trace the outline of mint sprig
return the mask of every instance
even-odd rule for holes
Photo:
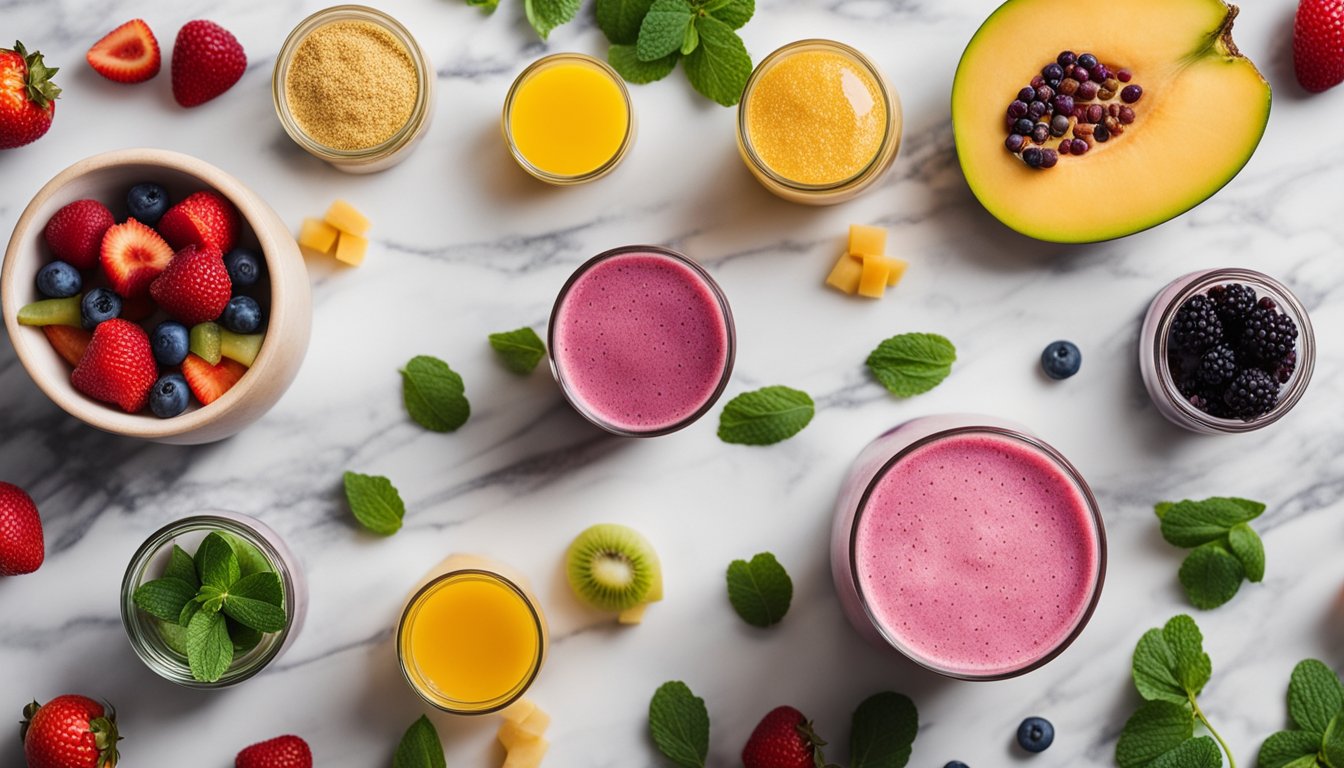
[[[945,336],[929,333],[907,333],[894,336],[882,341],[866,360],[866,364],[873,376],[895,396],[905,398],[932,390],[949,375],[956,358],[955,346]]]
[[[651,736],[659,751],[673,763],[681,768],[704,768],[708,752],[709,738],[709,719],[704,700],[694,695],[685,683],[678,681],[670,681],[659,687],[650,701],[649,710],[649,721]]]
[[[427,717],[423,715],[408,728],[398,745],[393,758],[393,768],[446,768],[446,761],[443,748],[436,730]]]
[[[387,477],[368,475],[347,471],[342,478],[348,504],[358,523],[371,532],[388,537],[402,528],[405,506],[397,490]]]
[[[861,703],[854,713],[851,735],[851,768],[905,768],[911,756],[912,746],[918,733],[918,713],[913,701],[900,693],[884,692],[873,695]]]
[[[1263,743],[1258,756],[1259,768],[1338,768],[1344,765],[1344,686],[1337,675],[1324,663],[1312,658],[1299,663],[1291,674],[1287,697],[1290,723],[1294,728],[1273,734]]]
[[[544,343],[535,331],[528,326],[511,331],[490,334],[488,338],[490,344],[508,370],[519,375],[529,375],[546,356],[546,348]]]
[[[423,355],[412,358],[401,372],[403,379],[403,398],[405,406],[412,419],[428,430],[439,432],[451,432],[461,427],[470,416],[470,406],[466,397],[462,378],[443,361],[433,357]]]
[[[755,13],[755,0],[596,0],[597,23],[612,44],[608,54],[608,62],[628,82],[642,84],[662,79],[672,72],[678,60],[683,61],[688,80],[699,93],[724,106],[733,106],[739,102],[752,68],[751,58],[736,30],[746,24]]]
[[[765,628],[780,622],[788,611],[793,593],[793,584],[787,572],[772,554],[767,552],[755,555],[750,561],[734,560],[727,569],[727,588],[729,600],[737,614],[747,623],[758,628]]]
[[[1153,508],[1159,519],[1163,538],[1175,546],[1193,548],[1179,570],[1178,578],[1194,607],[1206,610],[1223,605],[1235,596],[1244,580],[1261,582],[1265,573],[1265,554],[1262,540],[1248,523],[1266,511],[1264,503],[1233,497],[1214,497],[1199,501],[1161,502]]]
[[[580,6],[580,0],[524,0],[526,17],[534,29],[543,40],[547,39],[550,32],[557,27],[569,22],[576,17]]]
[[[815,414],[815,404],[807,393],[784,386],[770,386],[740,394],[728,402],[721,415],[718,435],[724,442],[757,446],[773,444],[792,437],[808,425]]]

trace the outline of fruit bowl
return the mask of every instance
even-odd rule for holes
[[[127,149],[100,154],[81,161],[60,172],[36,194],[18,220],[7,247],[0,277],[0,302],[10,339],[22,364],[39,388],[67,413],[94,427],[115,434],[173,444],[200,444],[228,438],[257,420],[277,402],[295,378],[306,352],[311,330],[311,295],[304,261],[287,227],[267,204],[233,176],[192,156],[158,149]],[[16,318],[19,308],[39,297],[33,288],[38,270],[49,260],[41,233],[54,213],[73,201],[92,197],[108,205],[118,222],[126,220],[126,190],[143,182],[160,184],[178,198],[203,190],[213,190],[233,204],[239,213],[238,243],[261,253],[270,286],[262,295],[269,317],[265,340],[249,370],[229,390],[209,405],[197,406],[171,418],[161,419],[146,411],[129,414],[79,393],[71,383],[71,367],[48,341],[41,327],[21,325]]]

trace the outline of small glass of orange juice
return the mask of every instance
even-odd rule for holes
[[[506,567],[479,557],[456,555],[445,560],[410,598],[399,622],[397,641],[399,662],[405,678],[418,695],[434,707],[453,714],[476,715],[500,711],[521,697],[538,675],[548,647],[548,630],[539,604],[522,577]]]

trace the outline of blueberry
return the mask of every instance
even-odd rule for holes
[[[1052,744],[1054,737],[1054,728],[1050,722],[1040,717],[1029,717],[1022,722],[1017,731],[1017,740],[1019,745],[1028,752],[1035,753],[1043,752]]]
[[[1064,76],[1063,67],[1057,63],[1053,63],[1045,66],[1042,71],[1042,75],[1047,82],[1051,80],[1061,80]]]
[[[224,258],[224,262],[233,286],[237,287],[254,285],[260,279],[262,271],[261,259],[256,252],[248,248],[238,247],[229,252]]]
[[[1085,69],[1090,70],[1098,65],[1098,60],[1092,53],[1084,53],[1077,57],[1077,65]]]
[[[1053,379],[1059,380],[1071,377],[1079,371],[1081,364],[1081,353],[1077,346],[1067,341],[1056,341],[1047,346],[1041,354],[1041,365],[1046,375]]]
[[[84,328],[91,330],[104,321],[118,317],[122,309],[122,299],[115,293],[109,289],[100,287],[92,290],[85,294],[81,302],[81,317]]]
[[[963,762],[954,760],[949,762],[945,764],[944,768],[970,768]]]
[[[223,326],[234,333],[247,334],[255,332],[261,325],[262,315],[260,307],[254,299],[246,296],[235,296],[229,301],[224,310],[220,321]]]
[[[127,199],[128,212],[130,216],[147,225],[154,226],[168,210],[168,193],[162,186],[150,183],[142,183],[130,188]]]
[[[151,336],[151,345],[155,359],[161,366],[176,366],[182,363],[189,351],[189,329],[184,325],[174,321],[165,321],[156,327]]]
[[[161,418],[170,418],[181,414],[188,405],[190,392],[186,381],[181,373],[169,373],[159,378],[152,387],[149,398],[150,409],[157,416]]]
[[[82,278],[78,270],[67,262],[61,261],[54,261],[47,264],[40,269],[36,278],[37,288],[42,295],[49,298],[65,298],[73,296],[79,293],[82,287]]]

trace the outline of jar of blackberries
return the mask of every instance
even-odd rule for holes
[[[1139,361],[1144,383],[1154,404],[1169,421],[1192,431],[1208,434],[1252,432],[1280,420],[1301,399],[1311,378],[1315,360],[1315,338],[1306,309],[1288,288],[1270,276],[1249,269],[1223,268],[1190,273],[1171,282],[1155,297],[1144,318],[1139,345]]]

